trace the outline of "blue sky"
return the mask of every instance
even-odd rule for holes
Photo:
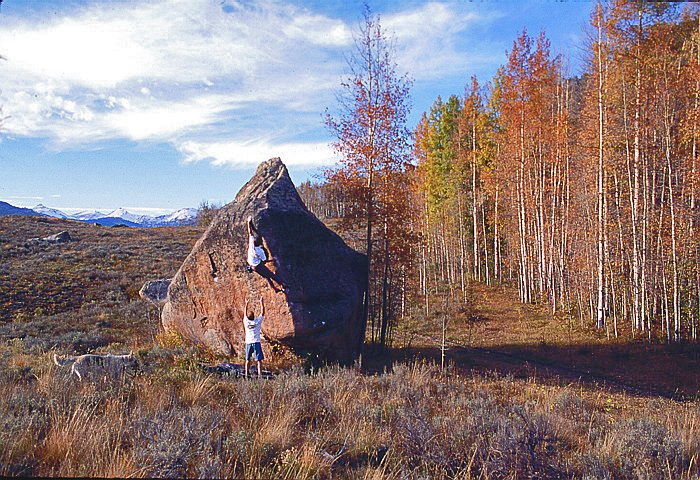
[[[0,200],[29,208],[39,203],[71,213],[92,208],[106,212],[121,206],[134,213],[161,214],[185,207],[197,207],[202,201],[229,203],[260,162],[274,156],[282,157],[297,185],[337,161],[329,145],[332,140],[321,119],[326,107],[334,109],[341,81],[347,74],[347,63],[362,17],[363,1],[103,0],[3,0],[0,9],[0,105],[6,118],[0,130]],[[371,10],[380,15],[383,28],[394,40],[399,71],[413,78],[411,128],[439,95],[462,94],[472,74],[483,84],[492,77],[524,26],[533,37],[543,29],[552,43],[552,50],[567,57],[572,75],[582,72],[584,32],[593,3],[586,1],[401,2],[368,1]]]

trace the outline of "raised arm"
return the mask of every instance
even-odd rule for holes
[[[261,316],[263,316],[264,318],[265,312],[264,298],[261,294],[260,299]]]
[[[249,300],[250,299],[246,298],[244,310],[244,323],[248,316],[248,310]]]
[[[247,225],[248,235],[251,236],[253,235],[257,236],[257,231],[254,226],[252,216],[249,216],[247,221]]]

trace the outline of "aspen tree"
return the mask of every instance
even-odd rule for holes
[[[605,282],[604,271],[606,259],[605,234],[606,223],[605,214],[605,176],[604,153],[604,126],[605,122],[604,115],[604,84],[602,9],[598,3],[596,9],[596,27],[598,31],[597,56],[596,60],[598,84],[598,160],[597,191],[598,201],[597,208],[598,212],[597,235],[598,248],[597,265],[597,325],[599,329],[605,328],[606,322],[605,313]]]
[[[405,125],[409,107],[409,93],[411,82],[406,75],[400,76],[393,58],[393,51],[381,27],[379,18],[374,16],[366,8],[360,34],[355,40],[355,53],[349,60],[350,75],[342,85],[342,92],[338,95],[339,105],[337,114],[326,111],[325,124],[337,139],[333,145],[340,158],[340,169],[328,174],[329,183],[343,183],[354,195],[351,216],[364,218],[366,235],[365,246],[369,264],[367,275],[367,291],[364,304],[364,315],[366,319],[371,317],[372,333],[374,340],[375,318],[379,313],[379,334],[384,347],[386,340],[390,309],[386,304],[390,268],[387,264],[392,258],[388,250],[393,247],[388,235],[389,230],[401,222],[398,218],[390,219],[391,215],[397,213],[388,200],[394,201],[393,193],[407,191],[396,189],[393,181],[402,178],[395,173],[404,174],[408,160],[410,134]],[[381,256],[374,256],[375,224],[380,221]],[[374,270],[382,271],[378,305],[374,298]]]

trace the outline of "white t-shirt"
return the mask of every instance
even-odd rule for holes
[[[249,238],[249,242],[247,254],[247,262],[251,267],[255,267],[262,262],[266,261],[266,255],[264,249],[260,246],[255,246],[254,240],[254,236],[250,235]]]
[[[250,320],[246,317],[243,319],[245,327],[245,343],[249,344],[252,343],[256,343],[261,341],[261,325],[263,321],[263,316],[261,315],[254,320]]]

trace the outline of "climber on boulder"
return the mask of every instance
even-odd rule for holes
[[[272,260],[268,258],[263,245],[262,238],[253,225],[252,217],[249,217],[247,222],[248,238],[247,262],[250,268],[267,280],[270,286],[277,292],[281,291],[285,293],[286,287],[280,278],[264,264]],[[279,289],[274,285],[273,281],[280,285]]]
[[[290,355],[306,358],[309,353],[324,361],[352,365],[360,354],[366,328],[364,301],[367,282],[368,257],[354,250],[307,209],[297,191],[283,162],[278,157],[260,163],[253,177],[240,189],[234,200],[220,210],[171,280],[161,316],[164,331],[179,333],[184,339],[200,345],[219,355],[228,356],[239,354],[245,337],[241,322],[246,295],[250,297],[251,307],[261,294],[265,299],[265,334],[272,345],[280,345]],[[248,243],[248,218],[252,215],[255,228],[261,236],[267,259],[272,257],[274,265],[266,264],[284,283],[289,293],[275,294],[257,274],[246,272]]]
[[[245,378],[248,378],[248,368],[251,357],[257,362],[258,377],[262,379],[262,362],[264,358],[261,346],[261,326],[264,319],[265,311],[264,298],[260,295],[260,315],[256,318],[253,310],[249,310],[249,300],[246,298],[244,309],[244,316],[243,321],[245,333]]]

